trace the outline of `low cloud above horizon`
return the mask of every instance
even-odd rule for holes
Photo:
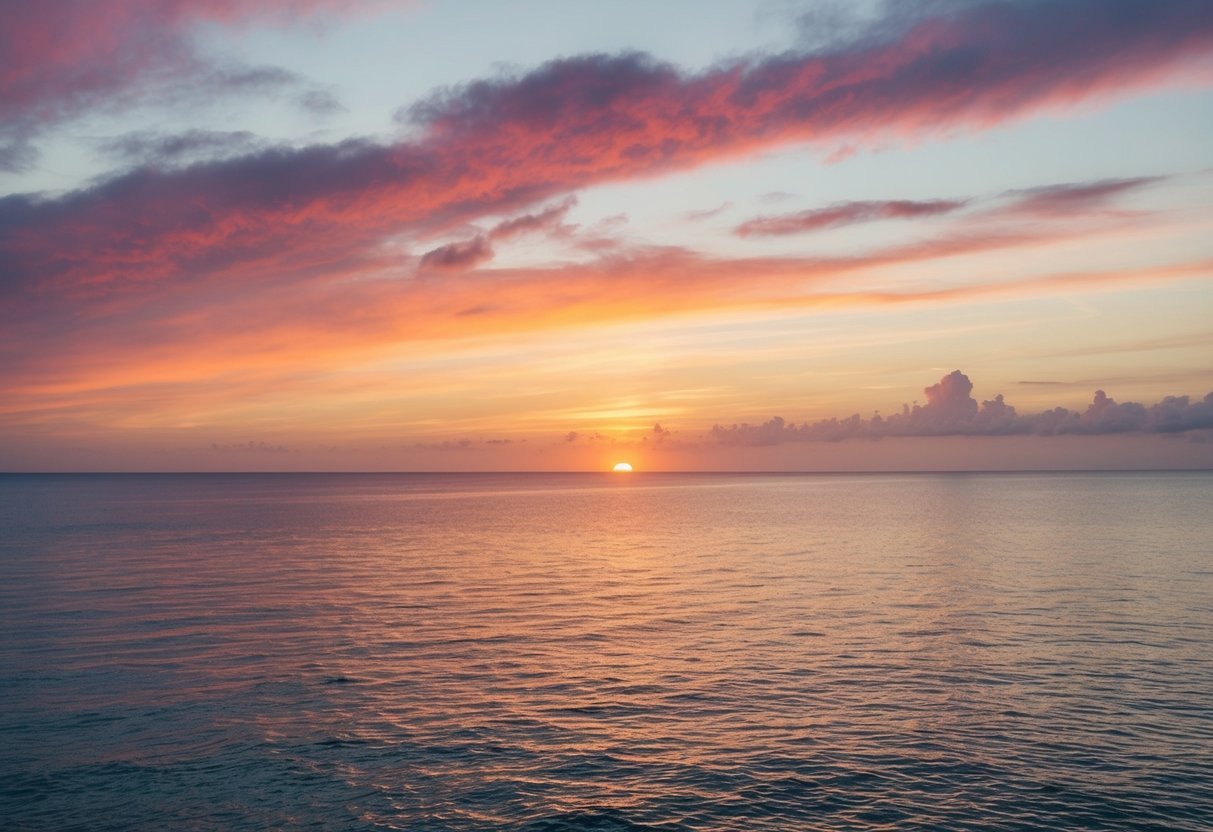
[[[0,468],[70,467],[73,448],[96,448],[108,465],[210,466],[217,459],[288,459],[329,469],[380,463],[368,447],[392,447],[396,466],[454,447],[488,465],[581,467],[611,441],[698,449],[693,465],[748,465],[732,451],[824,439],[1193,435],[1207,428],[1208,400],[1183,398],[1213,388],[1213,206],[1208,197],[1213,160],[1213,5],[1201,0],[943,0],[927,4],[875,4],[842,17],[828,0],[777,9],[756,0],[703,13],[699,3],[585,5],[577,26],[555,1],[466,15],[455,5],[421,6],[407,0],[133,0],[0,3],[0,435]],[[927,402],[884,417],[783,421],[765,414],[873,412],[881,391],[914,391],[923,372],[960,358],[977,379],[1083,378],[1122,394],[1049,404],[1041,390],[1020,388],[1026,402],[979,401],[952,375],[928,389]],[[676,436],[653,435],[651,425],[677,426]]]
[[[1119,434],[1123,433],[1176,434],[1213,430],[1213,391],[1193,402],[1188,395],[1169,396],[1149,406],[1134,402],[1117,403],[1102,390],[1095,391],[1092,402],[1083,412],[1059,406],[1034,414],[1019,414],[1015,407],[1005,402],[1002,393],[980,403],[970,394],[974,387],[968,376],[957,369],[923,390],[926,404],[903,404],[901,411],[885,417],[877,413],[867,420],[858,415],[792,424],[777,416],[756,426],[748,423],[712,426],[711,437],[719,443],[733,445],[772,445],[787,442],[828,441],[898,437],[1038,435],[1042,436]],[[1196,438],[1205,442],[1211,437],[1202,435]]]

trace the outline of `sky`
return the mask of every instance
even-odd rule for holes
[[[0,0],[0,471],[606,470],[623,459],[639,470],[931,470],[1213,468],[1213,4],[1203,0],[927,0],[923,2],[548,2],[453,0]]]

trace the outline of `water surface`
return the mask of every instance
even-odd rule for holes
[[[1211,829],[1213,821],[1213,474],[988,475],[176,475],[0,476],[0,814],[6,829],[424,830]]]

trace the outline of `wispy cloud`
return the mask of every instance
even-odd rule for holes
[[[94,146],[103,156],[122,163],[161,166],[184,165],[210,159],[227,158],[246,154],[264,144],[257,136],[248,131],[217,131],[196,129],[178,133],[164,133],[152,131],[137,131],[97,141]]]
[[[1002,213],[1053,219],[1079,212],[1091,211],[1103,207],[1118,197],[1162,181],[1163,177],[1138,177],[1126,179],[1112,179],[1086,183],[1066,183],[1009,192],[1006,196],[1011,200],[1000,208]]]
[[[740,224],[734,229],[737,236],[779,236],[803,233],[873,221],[895,219],[907,219],[936,216],[957,211],[968,203],[964,200],[888,200],[884,201],[856,201],[836,203],[828,207],[781,215],[757,217]]]
[[[30,167],[38,156],[33,140],[45,129],[94,110],[122,108],[143,101],[177,101],[225,92],[242,94],[298,88],[303,80],[279,68],[215,62],[202,56],[193,46],[189,29],[200,21],[229,25],[257,18],[286,22],[295,17],[321,11],[355,10],[359,5],[351,0],[210,0],[201,3],[188,0],[57,0],[43,3],[6,0],[0,7],[0,170],[19,170]],[[303,90],[300,104],[313,110],[337,104],[324,92]]]
[[[488,439],[480,438],[475,439],[464,437],[462,438],[432,442],[422,442],[414,443],[408,447],[413,450],[460,451],[483,450],[487,448],[502,447],[523,444],[527,443],[526,439],[517,440],[506,438],[492,438]]]
[[[739,224],[733,231],[739,236],[782,236],[807,233],[868,222],[933,217],[956,213],[968,207],[985,207],[976,217],[1053,219],[1074,216],[1108,209],[1116,198],[1163,181],[1164,177],[1137,177],[1082,183],[1063,183],[1007,192],[996,197],[922,200],[875,200],[839,202],[826,207],[781,214],[759,216]]]
[[[495,254],[492,243],[528,234],[542,233],[560,236],[568,236],[574,228],[565,224],[564,220],[569,210],[576,205],[576,198],[571,196],[556,204],[534,213],[524,214],[501,221],[486,233],[478,234],[469,240],[452,242],[433,249],[424,254],[420,262],[420,271],[436,271],[459,272],[470,270],[491,261]]]
[[[692,222],[698,222],[713,218],[721,214],[733,206],[731,202],[725,202],[713,208],[690,211],[683,214],[683,219]]]
[[[490,230],[489,237],[493,240],[502,240],[529,233],[566,233],[570,230],[564,221],[568,213],[577,203],[576,197],[569,196],[555,204],[534,213],[525,214],[502,221]]]
[[[787,311],[798,309],[865,308],[993,300],[1123,286],[1208,278],[1213,268],[1208,260],[1121,270],[1047,274],[1012,282],[974,282],[949,287],[913,286],[861,290],[849,286],[851,275],[961,254],[978,254],[1064,239],[1048,228],[1035,236],[966,235],[889,248],[854,257],[720,259],[679,248],[624,248],[586,263],[555,264],[544,268],[482,269],[437,280],[401,280],[379,275],[385,264],[372,261],[333,266],[322,280],[252,283],[234,303],[222,288],[204,282],[174,284],[172,292],[99,302],[58,296],[39,296],[0,333],[0,362],[7,368],[0,389],[0,412],[15,413],[33,407],[71,409],[101,393],[122,402],[136,399],[131,388],[216,381],[230,387],[232,378],[257,372],[262,388],[305,367],[314,370],[342,367],[402,344],[540,332],[720,310]]]
[[[290,453],[290,449],[285,445],[268,443],[264,441],[250,441],[242,443],[213,443],[208,447],[211,452],[234,454],[283,454]]]

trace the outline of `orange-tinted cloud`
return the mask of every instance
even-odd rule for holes
[[[348,264],[319,281],[282,283],[269,279],[247,285],[238,298],[211,283],[177,284],[154,297],[44,304],[40,315],[19,319],[0,334],[0,359],[6,368],[1,409],[11,413],[39,407],[61,408],[93,395],[124,397],[141,384],[162,387],[220,380],[229,387],[249,378],[254,389],[301,371],[326,372],[411,344],[536,332],[712,311],[782,310],[978,301],[1124,284],[1202,278],[1213,274],[1213,263],[1198,260],[1173,266],[1046,275],[1009,282],[974,282],[950,287],[914,286],[859,290],[848,286],[850,276],[934,259],[991,252],[1067,239],[1065,229],[1049,228],[1028,232],[953,235],[851,257],[718,259],[677,248],[624,249],[589,262],[536,268],[484,269],[463,274],[400,279],[375,261]]]

